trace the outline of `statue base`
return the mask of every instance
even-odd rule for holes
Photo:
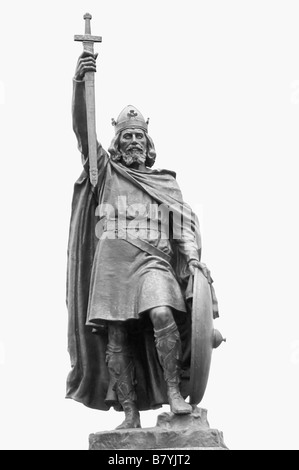
[[[176,415],[170,412],[163,413],[158,416],[156,426],[149,428],[127,429],[100,432],[89,435],[89,450],[184,450],[227,450],[223,440],[223,436],[222,432],[215,429],[211,429],[207,420],[207,410],[199,408],[195,406],[192,413],[188,415]]]

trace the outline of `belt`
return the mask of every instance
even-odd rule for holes
[[[160,257],[169,263],[171,262],[171,256],[166,253],[162,251],[158,248],[152,245],[145,240],[137,236],[134,236],[130,235],[128,230],[121,229],[121,230],[116,229],[110,230],[106,228],[103,232],[113,232],[116,234],[121,235],[125,235],[120,238],[136,247],[149,254]]]

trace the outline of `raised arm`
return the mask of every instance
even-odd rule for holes
[[[73,129],[76,135],[78,144],[78,148],[81,153],[83,166],[88,174],[89,172],[88,143],[87,120],[86,110],[85,87],[84,77],[86,72],[91,71],[96,72],[96,64],[97,54],[91,54],[90,52],[84,51],[80,56],[78,60],[73,81],[72,117],[73,121]],[[98,172],[100,172],[105,166],[108,159],[108,155],[99,142],[97,144]]]

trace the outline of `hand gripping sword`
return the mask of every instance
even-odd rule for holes
[[[84,82],[85,80],[86,102],[87,123],[88,141],[89,155],[90,177],[90,182],[94,188],[97,184],[98,179],[97,158],[97,149],[96,128],[95,105],[95,95],[94,76],[94,72],[90,71],[85,73]],[[91,36],[91,28],[90,21],[92,17],[88,12],[83,17],[85,21],[85,35],[75,35],[73,40],[83,42],[83,49],[94,54],[94,42],[102,42],[102,38],[99,36]]]

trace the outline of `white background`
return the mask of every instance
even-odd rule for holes
[[[203,239],[203,260],[211,269],[219,301],[221,318],[215,322],[229,342],[214,352],[209,384],[201,406],[207,408],[210,425],[223,431],[226,444],[232,449],[298,449],[299,390],[298,252],[299,51],[298,1],[139,0],[89,1],[17,1],[1,2],[0,15],[1,73],[0,77],[1,149],[1,222],[0,427],[0,448],[5,449],[87,449],[88,433],[115,428],[123,416],[114,412],[99,412],[64,398],[66,376],[70,367],[67,351],[67,312],[65,304],[66,251],[73,184],[81,172],[80,158],[71,126],[72,75],[82,44],[73,42],[73,35],[83,33],[83,15],[87,10],[93,14],[92,33],[103,36],[103,44],[95,46],[99,53],[96,82],[98,138],[107,149],[114,134],[110,122],[126,104],[134,104],[150,120],[150,134],[154,140],[158,156],[156,166],[175,170],[186,201],[200,214]],[[153,426],[160,411],[142,413],[143,426]]]

